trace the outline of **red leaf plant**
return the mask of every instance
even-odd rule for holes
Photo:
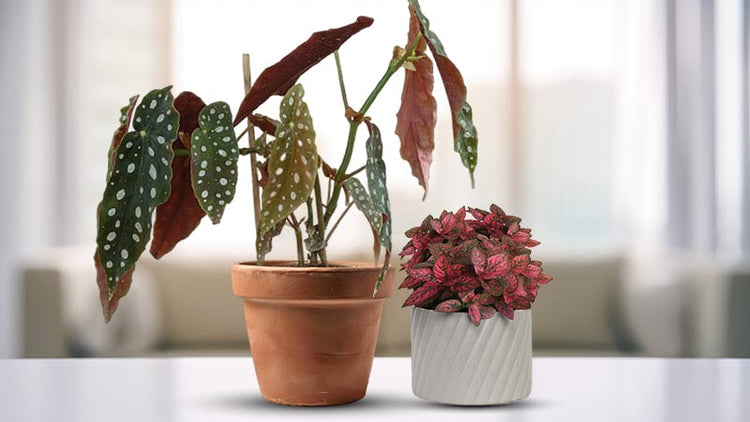
[[[516,309],[529,309],[536,296],[540,284],[547,284],[553,278],[543,273],[541,262],[530,259],[531,247],[539,245],[538,241],[531,239],[531,230],[520,226],[520,218],[507,214],[499,207],[493,204],[489,211],[463,207],[454,213],[443,211],[439,218],[427,217],[422,224],[407,231],[406,235],[410,240],[399,255],[403,258],[410,257],[401,267],[408,275],[399,288],[414,289],[403,306],[416,306],[441,312],[467,312],[471,321],[478,326],[482,320],[492,318],[497,312],[512,320]]]

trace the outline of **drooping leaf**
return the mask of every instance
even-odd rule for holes
[[[368,121],[368,128],[370,131],[370,136],[366,142],[367,159],[366,166],[368,189],[375,209],[383,215],[381,228],[378,234],[380,243],[390,252],[392,250],[391,235],[391,219],[390,204],[386,180],[386,167],[382,157],[383,148],[381,135],[378,127]]]
[[[459,153],[463,164],[469,171],[473,188],[474,182],[473,175],[477,161],[477,148],[478,138],[476,129],[473,123],[472,109],[466,100],[466,88],[461,73],[447,55],[441,42],[435,33],[430,30],[430,22],[422,12],[418,0],[409,0],[411,13],[419,19],[420,29],[430,48],[441,76],[450,105],[452,117],[454,141],[454,150]]]
[[[494,317],[496,313],[496,309],[491,306],[481,306],[479,309],[480,313],[480,317],[482,320],[487,319]]]
[[[116,130],[113,135],[108,154],[108,163],[107,180],[109,180],[114,164],[116,160],[115,153],[122,139],[127,132],[130,126],[133,111],[139,97],[140,96],[136,95],[129,99],[128,104],[120,109],[120,117],[119,119],[120,125]]]
[[[350,177],[344,181],[344,187],[353,199],[357,208],[364,214],[373,230],[376,233],[380,233],[382,226],[382,214],[377,210],[376,210],[372,200],[363,185],[355,177]]]
[[[413,305],[420,307],[424,307],[435,301],[440,296],[441,290],[440,284],[436,281],[425,283],[425,284],[415,290],[412,293],[403,304],[404,307]]]
[[[278,62],[264,70],[259,76],[241,103],[234,121],[235,126],[239,123],[273,95],[285,95],[301,75],[336,50],[353,35],[373,24],[373,19],[368,17],[360,16],[354,23],[341,27],[313,33],[310,38]]]
[[[150,91],[136,109],[133,126],[135,131],[126,133],[116,151],[116,161],[99,206],[97,243],[99,257],[107,278],[108,296],[112,298],[117,284],[134,265],[150,239],[152,214],[156,206],[166,201],[170,194],[171,164],[174,155],[171,144],[177,136],[179,115],[173,105],[173,98],[170,86],[163,89]]]
[[[174,248],[178,242],[188,237],[197,227],[205,214],[194,194],[191,181],[190,156],[175,156],[172,163],[171,193],[167,201],[157,207],[150,252],[154,258],[159,259]],[[190,150],[190,135],[198,126],[198,117],[205,104],[198,96],[191,92],[185,90],[174,99],[174,106],[180,116],[178,138],[173,143],[173,149]]]
[[[223,214],[225,207],[234,197],[237,179],[237,163],[239,155],[236,138],[234,133],[229,105],[224,102],[215,102],[203,108],[199,115],[199,127],[193,131],[191,138],[191,177],[193,191],[201,207],[214,224],[218,224]]]
[[[132,283],[132,276],[135,268],[134,266],[129,270],[124,273],[121,279],[117,280],[112,294],[110,294],[106,275],[104,268],[99,259],[98,252],[96,252],[94,258],[97,275],[97,283],[100,294],[100,300],[104,317],[106,324],[110,321],[118,306],[120,298],[127,294]]]
[[[260,236],[286,218],[309,198],[313,190],[318,164],[313,123],[307,105],[303,100],[304,88],[298,84],[291,88],[282,100],[280,108],[281,123],[276,132],[276,138],[269,146],[268,168],[269,180],[263,191],[261,216],[258,230]]]
[[[479,326],[481,319],[480,306],[472,303],[468,307],[468,311],[469,317],[471,321],[475,326]]]
[[[432,162],[432,152],[434,148],[434,132],[437,118],[436,111],[436,101],[432,94],[434,83],[432,62],[424,53],[426,49],[426,44],[423,37],[418,43],[414,54],[423,56],[414,62],[415,71],[405,70],[404,84],[401,99],[401,106],[397,114],[397,123],[395,132],[399,136],[401,143],[400,151],[401,157],[409,163],[413,174],[424,189],[426,197],[429,185],[429,169]],[[411,16],[407,45],[412,45],[420,30],[417,16],[413,13],[414,9],[410,6]]]
[[[258,262],[261,266],[265,260],[265,255],[272,251],[272,242],[273,238],[277,236],[281,233],[283,228],[286,222],[282,220],[277,224],[270,230],[264,233],[256,238],[256,249],[258,257]]]

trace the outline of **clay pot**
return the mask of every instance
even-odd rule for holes
[[[250,347],[261,393],[266,400],[282,404],[301,406],[319,406],[347,403],[364,398],[369,378],[384,300],[393,294],[394,270],[390,268],[377,295],[371,295],[381,269],[370,264],[347,262],[331,262],[329,267],[295,267],[293,262],[268,262],[263,266],[257,266],[254,262],[235,264],[231,269],[234,294],[244,299],[244,308]]]

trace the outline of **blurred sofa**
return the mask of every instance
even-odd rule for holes
[[[108,325],[102,321],[90,250],[65,248],[43,251],[26,260],[21,267],[23,357],[95,356],[244,355],[249,354],[240,300],[232,295],[228,267],[243,257],[230,253],[197,256],[176,251],[157,263],[149,257],[141,259],[135,272],[133,287]],[[546,257],[544,268],[555,280],[542,288],[533,309],[533,331],[534,353],[539,355],[603,356],[610,355],[693,356],[750,356],[748,331],[750,316],[745,305],[750,297],[750,272],[733,270],[730,274],[688,258],[668,280],[639,282],[647,271],[620,258],[611,256],[583,259]],[[385,303],[376,355],[400,356],[409,354],[409,310],[400,307],[409,292],[399,291]],[[397,284],[405,276],[397,272]]]

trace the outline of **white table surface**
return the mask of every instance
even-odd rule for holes
[[[359,421],[374,420],[403,421],[555,421],[729,421],[750,422],[750,360],[659,359],[637,358],[534,358],[533,391],[528,399],[506,406],[469,408],[431,404],[412,395],[410,384],[410,362],[408,358],[376,358],[367,395],[362,401],[347,405],[319,408],[292,408],[265,402],[259,394],[250,358],[168,358],[164,359],[74,359],[52,360],[0,360],[0,422],[57,421],[61,422],[154,421],[269,421],[280,420],[329,421],[334,420]]]

